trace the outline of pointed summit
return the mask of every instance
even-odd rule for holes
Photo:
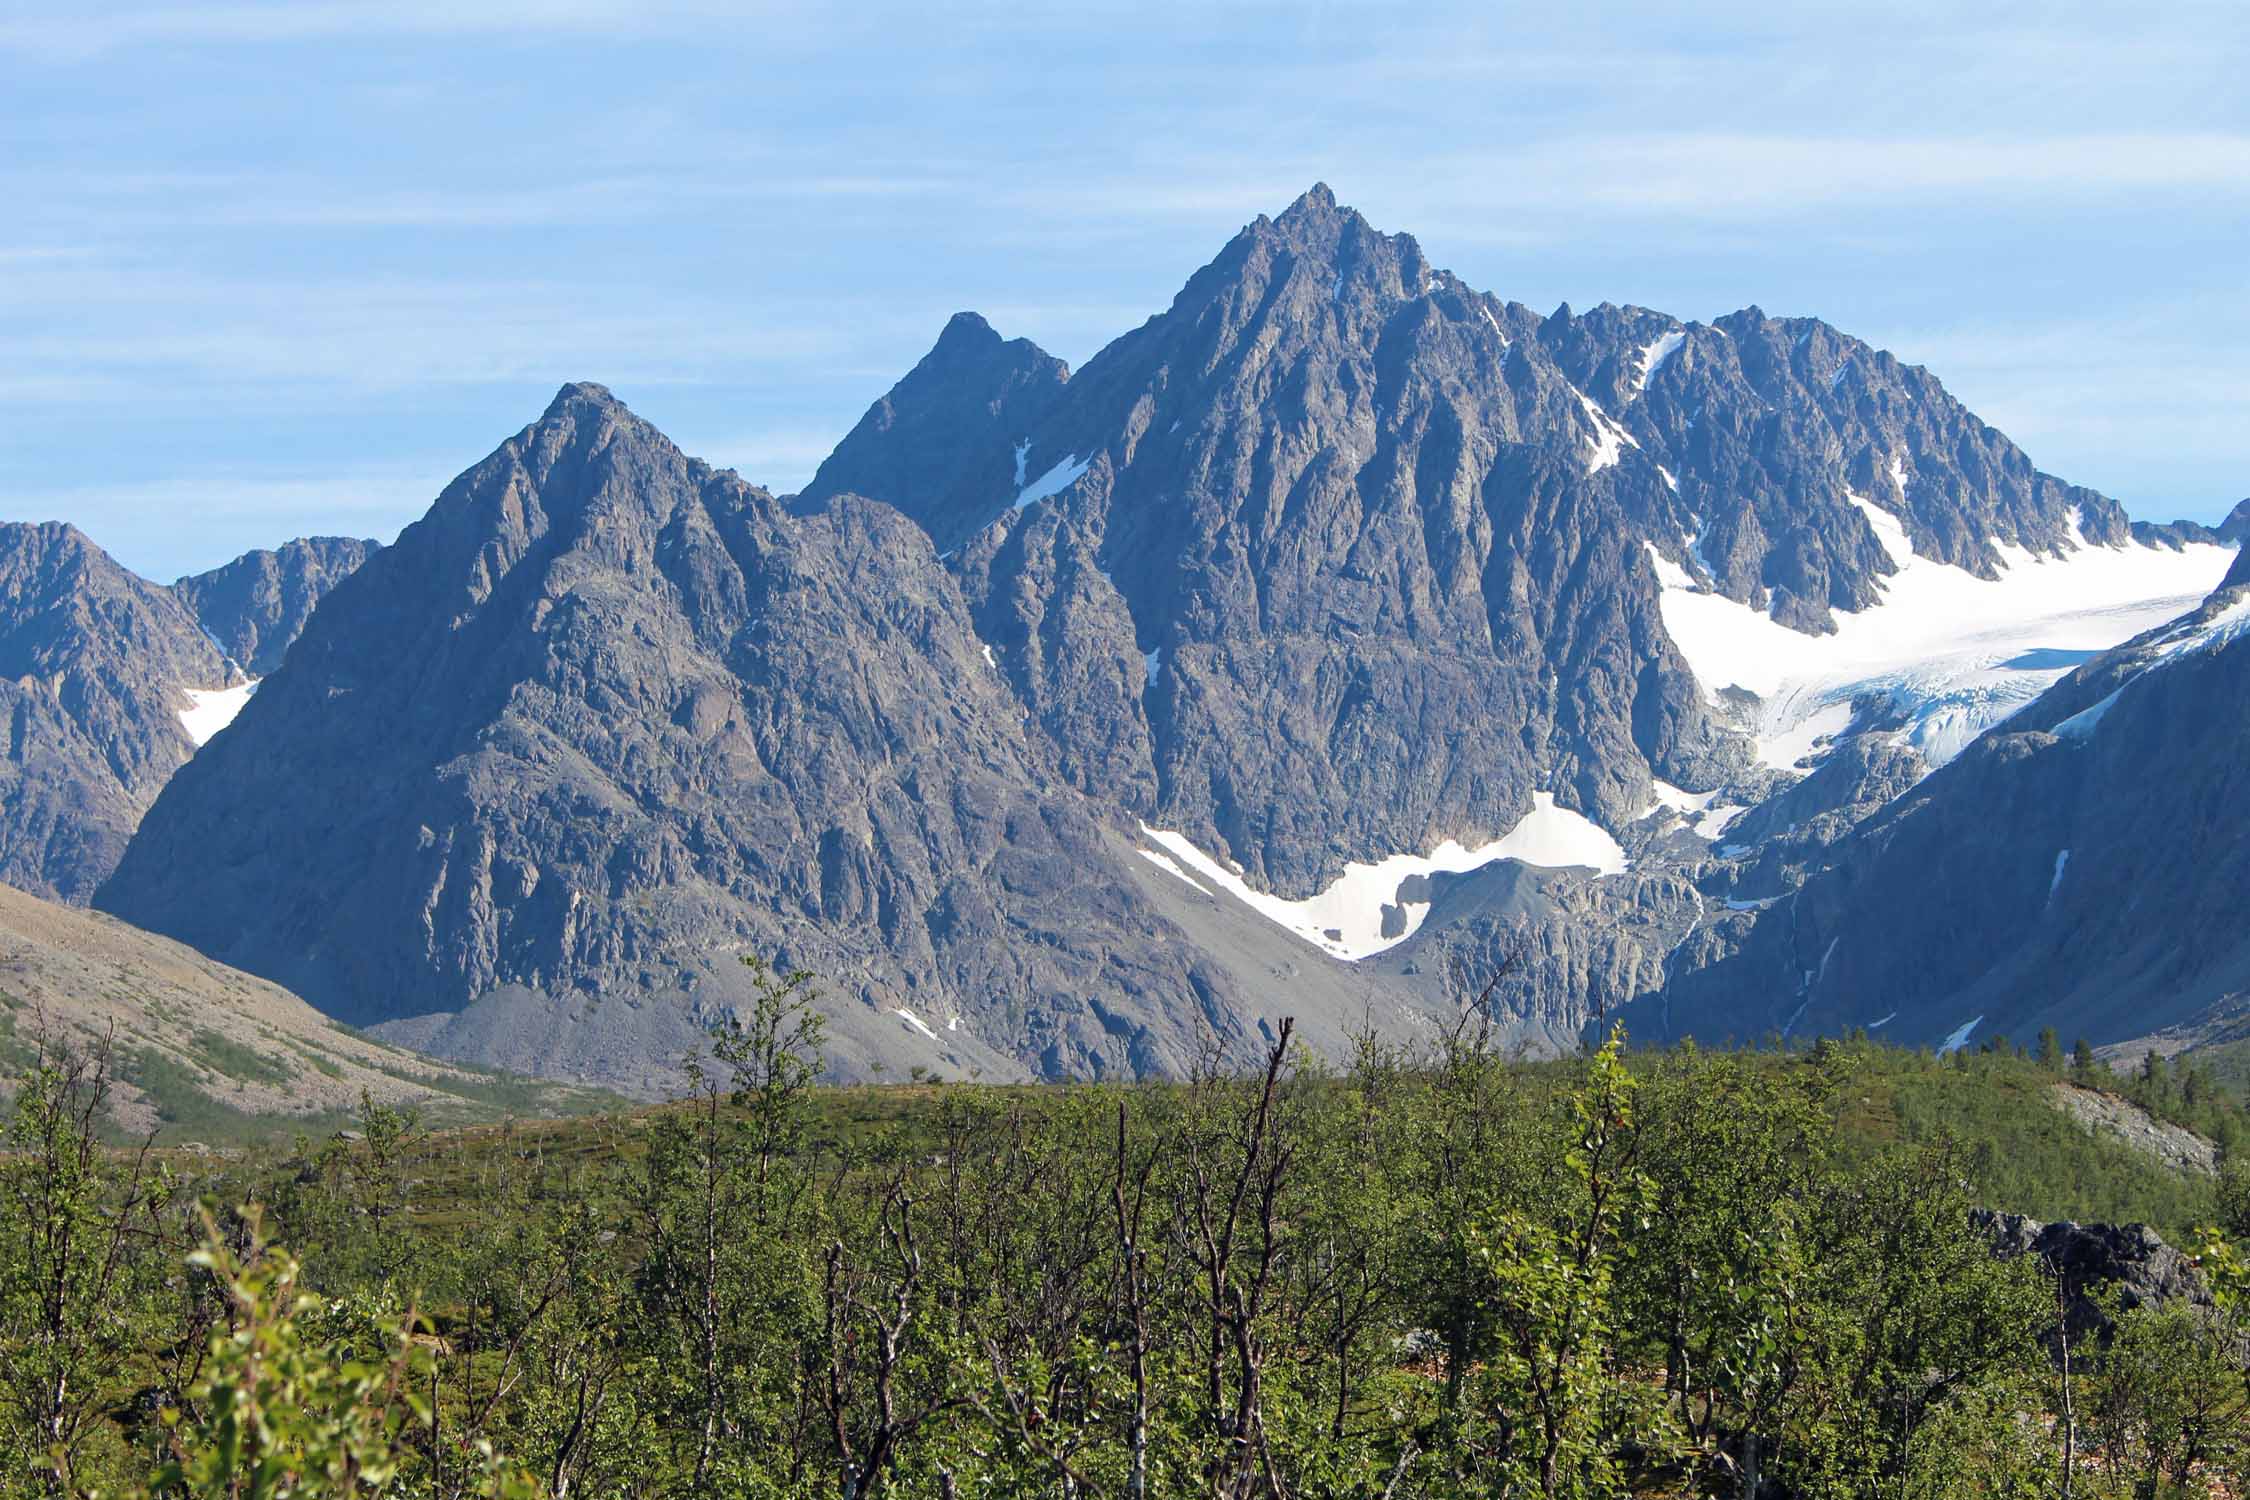
[[[1330,187],[1324,182],[1315,182],[1310,188],[1296,199],[1279,217],[1277,222],[1286,223],[1311,219],[1324,219],[1339,213],[1339,205]],[[1346,209],[1341,211],[1348,214],[1354,211]]]
[[[956,313],[949,319],[932,350],[932,355],[961,356],[973,351],[987,350],[1003,343],[1001,336],[984,317],[973,311],[964,310]]]
[[[956,586],[915,524],[886,506],[841,496],[821,515],[795,517],[732,475],[712,472],[590,387],[567,387],[544,423],[509,440],[323,606],[239,720],[175,777],[104,892],[105,907],[296,982],[314,1003],[436,1050],[654,1092],[673,1086],[672,1061],[745,998],[742,952],[828,975],[832,1064],[847,1075],[908,1056],[950,1072],[1013,1076],[1046,1050],[1083,1072],[1133,1067],[1124,1044],[1090,1018],[1076,983],[1158,924],[1110,835],[1046,768]],[[1203,987],[1177,958],[1141,967],[1128,1013],[1140,1027],[1194,1014]],[[968,1024],[902,1031],[906,1008]]]
[[[606,386],[591,382],[568,382],[561,387],[542,415],[542,422],[548,422],[580,410],[625,411],[625,406]]]
[[[799,511],[816,511],[843,493],[855,493],[893,505],[918,521],[948,551],[1010,498],[1020,479],[1018,449],[1060,397],[1070,376],[1067,366],[1026,339],[1006,341],[978,314],[963,311],[952,316],[929,353],[867,412],[820,468],[797,501]]]

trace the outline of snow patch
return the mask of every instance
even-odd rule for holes
[[[1702,793],[1691,793],[1656,779],[1653,783],[1656,805],[1672,808],[1681,813],[1691,831],[1707,841],[1714,841],[1732,821],[1748,810],[1745,806],[1733,804],[1713,805],[1721,794],[1720,789]]]
[[[1163,648],[1159,647],[1144,654],[1143,658],[1147,684],[1153,685],[1160,677],[1163,655]]]
[[[1675,330],[1664,335],[1642,349],[1638,357],[1638,373],[1635,385],[1635,396],[1644,391],[1650,379],[1683,345],[1686,335],[1685,330]]]
[[[1074,454],[1066,457],[1022,489],[1013,502],[1013,509],[1020,511],[1062,492],[1084,475],[1091,466],[1091,458],[1080,462]]]
[[[1574,391],[1593,428],[1587,439],[1594,449],[1587,461],[1587,472],[1598,472],[1619,463],[1624,446],[1639,447],[1637,441],[1594,400],[1582,392]]]
[[[1803,769],[1799,763],[1813,756],[1823,738],[1832,738],[1848,729],[1853,717],[1852,704],[1847,700],[1824,703],[1810,715],[1784,728],[1754,736],[1756,755],[1760,763],[1776,770],[1795,771]]]
[[[907,1026],[927,1039],[934,1041],[939,1040],[937,1033],[910,1010],[903,1007],[893,1009],[893,1014],[899,1017]]]
[[[1975,1029],[1985,1019],[1981,1014],[1958,1026],[1937,1048],[1937,1055],[1944,1056],[1956,1052],[1966,1046]]]
[[[984,659],[988,666],[996,670],[998,669],[998,664],[990,644],[984,644],[981,648]]]
[[[1679,482],[1677,478],[1668,468],[1658,464],[1658,473],[1670,491],[1676,494],[1679,490]]]
[[[1709,842],[1715,842],[1733,822],[1749,810],[1748,806],[1737,804],[1727,804],[1710,808],[1691,824],[1692,831],[1699,837]],[[1727,855],[1727,850],[1723,848],[1721,852],[1723,856]]]
[[[1428,913],[1428,901],[1400,901],[1401,887],[1412,878],[1471,872],[1504,858],[1546,868],[1590,867],[1603,876],[1622,872],[1626,866],[1624,851],[1609,834],[1577,812],[1559,807],[1549,792],[1534,793],[1534,810],[1503,836],[1473,849],[1448,838],[1427,855],[1395,855],[1373,863],[1350,862],[1338,879],[1309,899],[1290,900],[1251,888],[1241,875],[1194,846],[1182,833],[1141,826],[1141,834],[1198,884],[1228,893],[1264,917],[1335,957],[1354,962],[1393,947],[1414,933]],[[1393,934],[1383,934],[1386,907],[1400,912]],[[1145,848],[1137,852],[1157,863],[1159,855]]]
[[[1204,887],[1170,859],[1160,852],[1143,848],[1135,851],[1143,858],[1160,869],[1205,894]]]
[[[2047,900],[2051,904],[2059,891],[2070,857],[2071,850],[2065,848],[2058,852],[2055,859]]]
[[[1665,557],[1653,541],[1643,540],[1662,587],[1690,590],[1696,587],[1697,580],[1687,569]]]
[[[1865,1029],[1872,1031],[1880,1028],[1896,1018],[1897,1013],[1895,1011],[1878,1020],[1867,1024]]]
[[[1717,790],[1703,793],[1692,793],[1659,779],[1651,779],[1655,805],[1671,808],[1685,815],[1701,813],[1718,794]]]
[[[2152,665],[2163,664],[2194,652],[2218,651],[2250,632],[2250,593],[2246,593],[2207,619],[2196,623],[2186,624],[2154,643],[2156,658]]]
[[[2102,719],[2116,702],[2122,692],[2121,688],[2113,691],[2094,704],[2058,723],[2053,731],[2057,736],[2068,739],[2086,739],[2092,736]]]
[[[1013,449],[1013,461],[1014,469],[1013,486],[1019,491],[1023,488],[1026,480],[1026,463],[1031,444],[1030,439],[1026,438],[1018,442]]]
[[[197,747],[203,746],[235,719],[257,688],[259,680],[253,679],[237,686],[212,690],[189,688],[184,690],[192,705],[189,709],[179,711],[178,716],[186,732]]]

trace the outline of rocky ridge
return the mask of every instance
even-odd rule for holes
[[[217,569],[177,580],[171,587],[221,649],[255,679],[271,674],[325,593],[357,569],[381,544],[371,539],[312,537],[290,541],[278,550],[256,550]]]

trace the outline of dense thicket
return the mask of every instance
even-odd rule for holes
[[[845,1129],[816,1086],[819,1027],[800,981],[761,974],[755,1009],[696,1064],[694,1097],[647,1115],[429,1139],[408,1115],[370,1105],[355,1136],[200,1170],[98,1146],[102,1060],[46,1060],[20,1085],[0,1187],[0,1462],[9,1494],[471,1496],[2143,1496],[2238,1493],[2250,1468],[2250,1396],[2228,1315],[2143,1309],[2056,1360],[2058,1286],[2036,1258],[1999,1259],[1970,1222],[1996,1154],[1934,1127],[1928,1096],[1990,1100],[2068,1066],[1994,1057],[1877,1067],[1874,1049],[1837,1043],[1794,1054],[1625,1054],[1615,1042],[1572,1064],[1513,1066],[1467,1028],[1420,1056],[1367,1040],[1346,1069],[1317,1067],[1280,1036],[1255,1060],[1218,1055],[1177,1086],[894,1090],[897,1119]]]

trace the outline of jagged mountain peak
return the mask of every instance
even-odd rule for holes
[[[607,386],[596,382],[572,381],[562,385],[536,425],[543,425],[575,416],[586,411],[623,412],[630,411]]]
[[[1163,1067],[1192,1018],[1225,1025],[1275,972],[1326,984],[1334,956],[1396,955],[1344,975],[1356,1004],[1432,992],[1420,979],[1497,942],[1546,955],[1508,999],[1529,1033],[1567,1040],[1592,1008],[1663,985],[1678,942],[1731,880],[1701,827],[1789,785],[1819,735],[1760,717],[1769,695],[1674,624],[1680,601],[1780,661],[1937,569],[1958,580],[2109,538],[2112,503],[2049,478],[1928,376],[1817,321],[1746,309],[1706,324],[1616,302],[1540,315],[1464,284],[1318,187],[1232,236],[1169,305],[1078,370],[965,311],[865,414],[792,505],[687,456],[599,385],[566,385],[543,416],[466,473],[313,624],[233,735],[189,767],[110,889],[120,907],[370,1018],[434,1007],[404,1038],[526,1067],[597,1062],[612,1044],[644,1064],[723,1008],[731,954],[748,946],[837,975],[866,1056],[887,1056],[879,1030],[976,1056],[954,1021],[1004,1065],[1051,1073]],[[1870,741],[1748,827],[1816,822],[1925,768]],[[309,941],[345,912],[354,931],[405,935],[360,955]],[[1238,889],[1279,956],[1229,926]],[[527,1022],[568,1013],[578,1039],[559,1044]],[[1686,863],[1624,868],[1669,837]],[[1547,864],[1472,869],[1501,847]],[[361,809],[337,785],[385,789]]]
[[[72,523],[61,521],[0,523],[0,574],[15,579],[81,575],[90,571],[109,576],[129,576],[127,571]]]
[[[1330,217],[1340,213],[1355,213],[1348,209],[1339,210],[1338,202],[1330,186],[1325,181],[1316,181],[1278,216],[1279,221],[1302,220]]]

